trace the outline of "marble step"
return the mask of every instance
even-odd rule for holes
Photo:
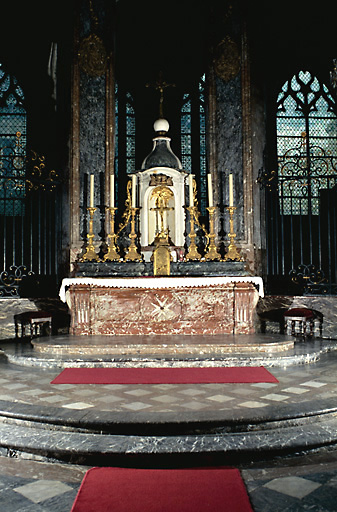
[[[264,459],[276,455],[287,455],[337,444],[337,408],[333,399],[307,402],[298,410],[298,404],[290,404],[286,407],[280,407],[262,411],[253,411],[234,415],[229,412],[197,419],[192,414],[175,416],[125,413],[124,414],[98,411],[67,411],[54,407],[39,407],[21,403],[0,402],[0,453],[18,457],[53,459],[82,464],[110,464],[113,458],[124,461],[131,457],[139,458],[146,457],[203,457],[218,458],[227,463],[236,460]]]
[[[110,435],[59,429],[55,430],[24,425],[0,423],[0,453],[15,457],[61,460],[67,462],[94,465],[111,465],[117,460],[126,462],[131,459],[139,459],[151,457],[154,461],[183,457],[186,462],[192,458],[208,457],[210,461],[220,458],[224,464],[240,460],[261,460],[277,455],[286,455],[337,444],[337,420],[334,416],[305,425],[292,427],[276,428],[265,430],[217,434],[171,435]]]
[[[54,336],[34,339],[31,343],[3,343],[1,347],[3,349],[2,356],[10,363],[21,366],[47,368],[84,367],[149,367],[153,366],[168,367],[191,366],[259,366],[272,367],[277,366],[286,367],[312,363],[318,361],[322,355],[337,349],[336,340],[315,339],[304,342],[275,335],[254,335],[198,337],[179,336],[132,337],[132,341],[126,337],[88,336],[83,337],[65,336]]]
[[[43,429],[56,430],[58,429],[80,431],[96,434],[118,435],[122,434],[135,435],[169,435],[173,432],[177,435],[207,434],[211,433],[218,434],[266,430],[281,429],[288,427],[299,427],[319,421],[324,421],[337,418],[337,406],[334,398],[308,401],[302,403],[284,404],[255,409],[225,410],[220,411],[216,410],[197,413],[190,411],[151,413],[144,411],[98,411],[94,409],[84,410],[70,410],[63,408],[48,406],[32,405],[18,402],[0,401],[0,424],[9,423]]]

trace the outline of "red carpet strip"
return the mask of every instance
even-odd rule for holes
[[[234,512],[253,512],[244,483],[238,469],[225,469],[225,468],[161,470],[153,469],[105,468],[92,468],[86,473],[72,508],[71,512]]]
[[[263,367],[201,367],[196,368],[65,368],[50,384],[195,384],[218,383],[258,383],[262,382],[277,383],[278,381],[270,372]]]

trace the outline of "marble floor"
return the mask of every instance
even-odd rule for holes
[[[152,417],[159,421],[165,419],[225,419],[254,415],[261,418],[287,412],[305,409],[309,411],[313,404],[333,404],[337,395],[337,352],[331,350],[308,364],[292,364],[273,366],[270,370],[280,382],[276,383],[240,384],[172,385],[106,385],[102,386],[50,385],[51,380],[59,374],[61,368],[13,364],[4,356],[0,357],[0,404],[3,409],[12,403],[12,409],[30,407],[65,417],[92,414],[103,417],[136,417],[140,422]],[[244,461],[238,459],[236,466],[240,469],[255,512],[292,512],[304,510],[324,512],[337,510],[337,450],[334,443],[328,443],[323,447],[282,456],[265,457],[261,453]],[[69,512],[85,472],[91,466],[61,462],[3,448],[0,452],[0,511],[7,512]],[[0,348],[13,353],[22,351],[22,347],[0,342]],[[314,346],[309,343],[298,348],[298,353],[312,352]],[[280,429],[277,435],[281,438],[287,432]],[[184,465],[184,458],[180,457],[180,464]]]
[[[318,453],[313,453],[302,456],[288,458],[245,466],[238,465],[249,495],[253,510],[257,512],[297,512],[301,511],[330,512],[337,510],[337,452],[322,451]],[[0,457],[0,510],[4,512],[70,512],[72,506],[84,475],[90,467],[86,466],[63,464],[56,462],[50,463],[4,457]]]

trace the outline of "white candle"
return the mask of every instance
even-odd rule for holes
[[[233,174],[229,174],[229,207],[233,207],[234,206],[233,193]]]
[[[132,201],[131,205],[133,209],[134,208],[136,207],[136,175],[132,175]]]
[[[114,176],[112,173],[110,176],[110,207],[113,208],[114,208]]]
[[[209,207],[213,207],[213,196],[212,181],[212,177],[210,173],[207,175],[208,187],[208,205]]]
[[[90,207],[94,207],[94,174],[91,174],[90,177]]]
[[[194,206],[193,187],[193,176],[191,173],[189,176],[189,206],[192,207]]]

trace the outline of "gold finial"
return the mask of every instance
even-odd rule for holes
[[[175,87],[175,84],[170,84],[166,82],[163,78],[163,72],[161,71],[160,70],[158,80],[153,84],[150,83],[146,84],[146,87],[154,87],[156,91],[157,90],[158,90],[160,94],[159,111],[159,116],[160,118],[164,118],[163,111],[164,91],[167,87]]]

